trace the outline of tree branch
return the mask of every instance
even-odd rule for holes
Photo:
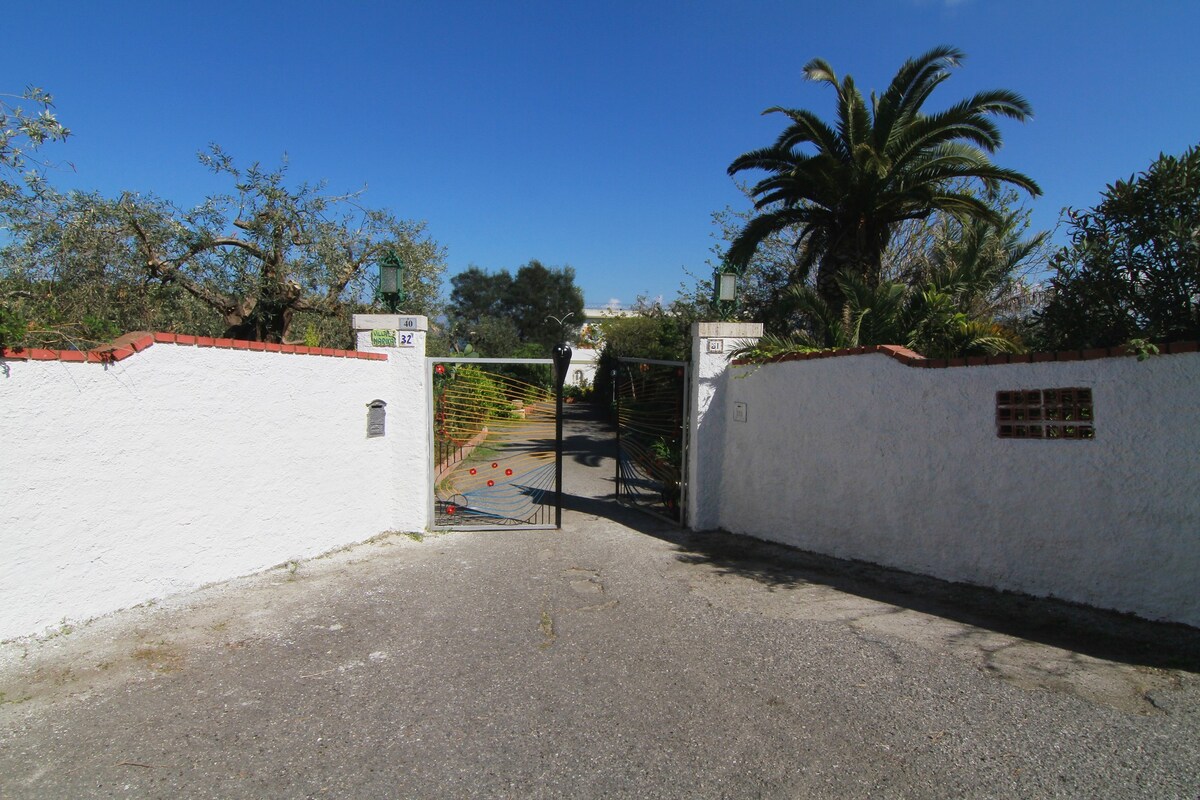
[[[267,262],[267,256],[259,247],[251,242],[235,237],[217,237],[204,243],[204,245],[196,249],[194,254],[200,252],[212,249],[216,247],[235,247],[243,250],[261,261]]]
[[[334,280],[330,281],[326,297],[327,301],[336,301],[348,284],[363,267],[364,263],[368,260],[368,252],[366,248],[358,257],[354,256],[352,247],[348,246],[346,266],[336,274]]]
[[[166,280],[176,281],[190,294],[226,316],[235,309],[236,303],[228,296],[215,291],[191,278],[181,269],[182,265],[204,249],[203,247],[192,247],[182,258],[175,260],[165,259],[158,255],[149,235],[133,211],[128,211],[129,224],[142,247],[148,269],[153,276]]]

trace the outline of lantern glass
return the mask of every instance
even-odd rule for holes
[[[392,264],[380,263],[380,294],[397,294],[399,291],[399,274],[400,270],[398,265]]]
[[[719,275],[718,299],[723,302],[730,302],[735,299],[736,291],[736,283],[737,277],[735,273],[723,273]]]

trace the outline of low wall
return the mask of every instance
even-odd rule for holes
[[[390,530],[420,530],[426,525],[428,467],[422,353],[339,351],[157,334],[123,337],[108,354],[32,350],[0,360],[0,485],[4,500],[0,505],[0,638],[36,633],[65,619],[78,620],[326,551]],[[367,438],[367,403],[378,399],[387,402],[385,436]]]
[[[712,383],[714,413],[699,426],[698,452],[712,452],[704,485],[711,511],[702,523],[834,556],[877,563],[944,579],[1046,596],[1200,627],[1200,389],[1200,357],[1189,344],[1177,354],[1147,358],[1097,357],[1035,362],[945,367],[898,348],[760,366],[733,367]],[[1083,428],[1044,424],[999,429],[998,414],[1009,417],[1027,398],[1005,391],[1084,388],[1091,391],[1093,439],[1060,438]],[[1057,402],[1058,394],[1030,398]],[[1059,428],[1054,439],[1046,426]]]

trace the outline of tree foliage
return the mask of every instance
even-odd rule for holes
[[[400,220],[388,211],[362,207],[358,194],[328,195],[323,184],[289,184],[286,164],[270,172],[255,164],[243,169],[215,145],[200,160],[213,171],[232,180],[233,192],[208,198],[190,211],[153,195],[126,194],[114,201],[92,193],[59,194],[47,188],[38,200],[8,213],[13,240],[5,247],[0,281],[14,301],[9,307],[25,322],[20,344],[50,343],[72,324],[84,338],[103,338],[121,330],[161,329],[253,340],[350,345],[349,314],[370,304],[376,278],[373,266],[388,250],[395,250],[405,265],[406,313],[433,314],[444,263],[444,250],[425,234],[424,223]]]
[[[737,293],[739,301],[732,307],[719,306],[715,299],[715,276],[721,267],[729,245],[753,216],[753,212],[727,207],[712,214],[714,244],[711,249],[713,277],[697,277],[692,285],[681,285],[675,310],[697,319],[762,322],[767,333],[784,334],[792,330],[796,323],[791,309],[779,301],[782,294],[793,286],[802,285],[808,277],[797,250],[793,246],[794,237],[789,229],[778,231],[764,238],[740,271]]]
[[[35,195],[45,184],[41,169],[45,164],[34,159],[32,154],[48,142],[65,141],[71,133],[55,116],[52,96],[40,88],[29,87],[20,95],[0,94],[0,204],[6,205],[16,199],[23,190],[31,190]]]
[[[693,284],[681,286],[678,299],[671,304],[672,314],[693,321],[723,319],[763,323],[766,334],[785,337],[805,323],[790,299],[792,290],[812,283],[813,276],[805,263],[804,248],[795,246],[800,234],[799,226],[787,226],[766,235],[740,271],[736,305],[727,308],[715,302],[715,287],[713,278],[697,278]],[[939,213],[923,219],[903,221],[894,231],[882,260],[884,280],[910,281],[919,277],[937,242],[939,232],[949,227],[946,215]],[[727,207],[712,214],[714,229],[713,258],[710,262],[715,274],[723,264],[730,245],[754,216],[754,212]]]
[[[119,202],[119,213],[131,236],[132,243],[153,278],[176,284],[223,317],[229,337],[265,341],[288,341],[297,311],[335,317],[347,303],[367,299],[373,287],[371,267],[392,249],[405,264],[406,313],[427,314],[432,312],[445,253],[424,234],[425,224],[398,219],[389,211],[364,208],[357,203],[358,195],[325,195],[323,184],[286,184],[287,164],[267,172],[256,163],[241,169],[216,145],[200,159],[214,172],[232,178],[236,194],[211,197],[200,207],[186,212],[167,202],[127,195]]]
[[[712,301],[712,281],[704,280],[691,289],[685,288],[672,308],[678,317],[711,319],[723,316],[764,323],[766,338],[756,353],[777,355],[791,351],[875,344],[901,344],[935,357],[961,356],[1025,347],[1029,319],[1039,301],[1036,281],[1047,263],[1047,234],[1030,232],[1030,211],[1018,204],[1019,195],[1011,190],[979,195],[992,212],[988,216],[963,220],[943,211],[899,224],[882,259],[882,276],[874,288],[852,271],[837,276],[841,308],[828,303],[816,288],[813,275],[802,268],[800,253],[793,247],[795,228],[779,230],[762,240],[742,274],[737,307],[725,310]],[[717,225],[715,253],[721,256],[750,214],[727,209],[714,215]]]
[[[600,321],[596,326],[598,330],[590,331],[588,345],[599,348],[594,384],[594,397],[603,402],[609,402],[612,395],[612,375],[622,357],[685,361],[690,358],[690,329],[693,322],[712,318],[705,314],[703,308],[691,304],[685,299],[678,300],[667,306],[640,296],[628,316],[614,316]]]
[[[485,318],[501,318],[507,311],[507,296],[512,284],[512,276],[506,269],[491,274],[473,264],[466,270],[451,277],[451,290],[449,309],[456,323],[472,324]]]
[[[603,351],[613,357],[632,357],[671,360],[682,360],[687,358],[690,345],[689,332],[690,322],[678,316],[671,306],[666,306],[640,297],[631,310],[633,314],[626,316],[614,316],[598,322],[599,332],[597,338]]]
[[[753,350],[758,355],[780,355],[790,352],[880,344],[902,344],[926,356],[939,358],[1014,352],[1020,349],[1021,343],[1015,332],[995,322],[973,316],[962,309],[969,300],[951,290],[937,288],[933,285],[913,286],[897,281],[884,281],[872,288],[855,275],[842,272],[837,277],[845,301],[841,311],[834,311],[810,286],[793,289],[793,301],[806,320],[806,327],[790,337],[769,337]]]
[[[52,96],[40,88],[29,87],[20,95],[0,95],[0,220],[10,237],[12,226],[10,220],[15,214],[28,214],[30,206],[45,192],[45,180],[41,170],[44,164],[33,159],[32,154],[49,141],[66,141],[71,132],[54,116]],[[24,287],[7,286],[0,280],[0,348],[22,343],[30,323],[23,313],[19,303],[30,296]]]
[[[1144,172],[1107,186],[1098,205],[1088,210],[1067,209],[1066,215],[1071,228],[1071,243],[1056,253],[1048,303],[1039,317],[1044,344],[1052,349],[1115,346],[1136,338],[1157,341],[1200,339],[1200,147],[1192,147],[1179,156],[1160,155]]]
[[[505,269],[492,274],[473,266],[451,278],[452,290],[448,310],[452,336],[490,357],[546,357],[557,343],[571,339],[582,320],[583,306],[582,291],[574,284],[574,271],[571,267],[551,268],[534,259],[519,268],[514,276]]]
[[[739,268],[746,266],[763,240],[786,229],[797,233],[793,245],[801,255],[797,268],[804,272],[817,265],[815,287],[822,300],[836,310],[843,305],[838,274],[854,275],[872,289],[884,278],[883,257],[899,225],[909,220],[922,220],[939,211],[963,218],[994,218],[992,210],[973,192],[962,190],[965,182],[976,181],[993,191],[1005,183],[1039,195],[1037,183],[1021,173],[994,165],[987,155],[1001,147],[1001,133],[991,118],[998,116],[1024,121],[1032,114],[1029,104],[1019,95],[1007,90],[982,91],[939,112],[925,113],[924,104],[965,55],[960,50],[942,46],[905,62],[881,97],[872,94],[869,106],[850,76],[839,80],[830,64],[818,58],[805,66],[806,78],[832,86],[837,96],[836,122],[831,126],[810,110],[773,107],[764,112],[783,114],[790,122],[772,146],[744,153],[729,166],[730,175],[757,169],[769,174],[750,189],[757,214],[745,224],[727,252],[728,261]]]
[[[7,310],[18,323],[11,333],[10,343],[17,345],[85,348],[104,342],[128,330],[161,330],[220,336],[223,328],[218,317],[179,286],[150,277],[128,244],[127,233],[114,203],[92,193],[59,194],[46,189],[35,203],[26,204],[21,213],[9,216],[12,239],[0,252],[0,289],[7,299]]]

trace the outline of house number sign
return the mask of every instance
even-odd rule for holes
[[[377,330],[371,330],[371,346],[376,347],[415,347],[415,333],[407,331]]]

